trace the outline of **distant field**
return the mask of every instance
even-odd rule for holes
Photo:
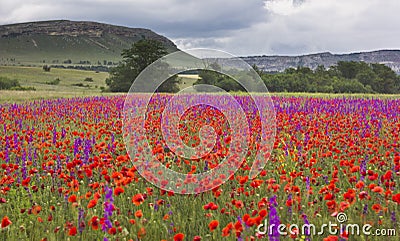
[[[42,68],[36,67],[27,67],[5,66],[0,66],[0,76],[7,77],[13,79],[17,79],[21,85],[26,87],[31,86],[36,88],[36,90],[64,92],[95,92],[100,93],[100,87],[105,87],[105,80],[108,76],[108,73],[101,72],[97,73],[93,71],[74,70],[68,69],[60,69],[52,68],[50,72],[45,72]],[[58,78],[60,79],[60,83],[57,85],[46,84]],[[74,84],[78,84],[80,83],[89,87],[83,87],[73,86]],[[85,78],[92,78],[93,82],[84,81]]]
[[[195,81],[198,80],[199,76],[197,75],[179,75],[178,73],[178,78],[182,79],[181,80],[180,89],[182,89],[192,86]]]
[[[85,96],[104,95],[101,91],[101,87],[106,87],[105,80],[110,74],[102,72],[97,73],[93,71],[74,70],[68,69],[60,69],[52,68],[50,72],[45,72],[42,68],[34,67],[0,66],[0,76],[18,80],[23,87],[34,87],[37,91],[0,91],[0,102],[19,102],[40,99],[60,98],[64,97],[68,98],[72,97]],[[48,84],[58,78],[60,80],[59,84],[55,85]],[[92,78],[93,82],[84,81],[86,78]],[[73,86],[80,83],[84,87]]]

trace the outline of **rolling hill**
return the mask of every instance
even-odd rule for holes
[[[128,48],[135,42],[141,39],[153,39],[161,41],[170,52],[177,49],[176,45],[169,39],[150,30],[141,28],[131,28],[100,23],[92,22],[85,22],[61,20],[50,21],[34,22],[5,25],[0,25],[0,65],[37,65],[50,64],[55,65],[60,64],[80,64],[109,65],[118,62],[121,58],[120,54],[122,50]]]

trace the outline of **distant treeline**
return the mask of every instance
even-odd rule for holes
[[[92,66],[84,65],[70,65],[66,66],[62,65],[51,65],[48,67],[54,68],[71,69],[84,70],[100,72],[108,72],[110,71],[110,67],[109,66],[97,65],[98,66],[90,65]]]
[[[269,91],[274,92],[314,92],[337,93],[382,93],[391,94],[400,93],[400,77],[390,68],[383,64],[368,64],[364,62],[346,61],[341,61],[327,70],[324,66],[320,66],[313,70],[307,67],[289,68],[282,73],[270,74],[259,72]]]
[[[260,76],[270,92],[311,92],[334,93],[376,93],[395,94],[400,93],[400,77],[390,68],[383,64],[368,64],[364,62],[346,61],[342,61],[328,69],[323,66],[319,66],[314,70],[307,67],[288,68],[282,73],[266,73],[260,70],[256,66],[252,66]],[[234,80],[217,72],[220,67],[215,64],[211,68],[212,71],[204,70],[190,71],[190,75],[198,72],[200,79],[193,84],[208,84],[217,86],[227,91],[244,91],[243,87]],[[237,75],[241,78],[245,78],[245,76]],[[189,74],[188,70],[185,74]]]

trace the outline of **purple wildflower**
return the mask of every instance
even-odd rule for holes
[[[307,236],[305,240],[308,241],[312,240],[308,237],[311,235],[310,230],[311,229],[305,229],[306,232],[305,233],[306,237]],[[303,214],[302,217],[305,224],[309,226],[310,224],[309,219],[308,221],[307,215]]]
[[[394,226],[396,226],[397,222],[396,216],[396,212],[394,211],[392,211],[391,214],[391,220]]]
[[[154,202],[154,210],[157,211],[158,211],[159,207],[159,205],[157,203],[157,197]]]
[[[309,191],[310,189],[310,179],[307,175],[306,180],[306,190]]]
[[[107,186],[105,186],[105,193],[104,212],[104,216],[105,220],[103,225],[102,226],[102,230],[106,233],[108,229],[112,227],[112,224],[110,220],[111,217],[113,212],[113,204],[114,200],[112,194],[113,196],[113,190]]]
[[[205,161],[205,164],[204,171],[208,171],[208,161]]]
[[[288,215],[291,219],[292,215],[292,206],[289,206],[288,211]],[[291,201],[292,199],[292,194],[289,194],[288,197],[288,201]]]
[[[81,207],[79,210],[78,219],[78,226],[79,224],[78,229],[81,234],[82,233],[85,227],[84,215],[84,211]]]
[[[276,197],[277,196],[274,196],[269,200],[271,205],[270,206],[269,219],[269,223],[270,227],[272,227],[268,232],[269,240],[272,241],[279,241],[279,237],[280,237],[278,230],[278,226],[280,225],[280,220],[277,211],[275,207],[277,206]]]
[[[54,125],[53,132],[53,144],[56,144],[57,140],[57,135],[56,128]]]
[[[368,156],[366,156],[364,160],[361,162],[360,167],[360,172],[361,176],[360,180],[363,181],[365,177],[366,173],[367,165],[366,165],[368,160]]]
[[[368,204],[365,204],[363,210],[363,215],[366,215],[368,211]]]

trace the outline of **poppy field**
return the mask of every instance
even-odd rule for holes
[[[345,213],[350,224],[370,224],[372,234],[376,228],[394,229],[398,232],[385,240],[398,240],[400,233],[400,99],[341,97],[329,98],[272,96],[276,114],[276,134],[271,155],[265,167],[255,179],[248,178],[253,156],[258,149],[259,118],[250,107],[246,110],[251,129],[251,140],[246,160],[228,181],[207,192],[185,195],[162,190],[149,183],[139,174],[127,152],[124,140],[122,117],[125,96],[110,96],[34,101],[21,104],[0,104],[0,240],[172,240],[321,240],[325,241],[346,240],[380,240],[384,237],[348,234],[345,230],[338,230],[337,234],[314,234],[296,229],[286,235],[281,235],[275,231],[265,234],[256,233],[256,227],[267,220],[269,224],[300,225],[313,223],[316,227],[335,221],[338,213]],[[209,155],[202,159],[192,160],[177,158],[160,138],[160,116],[163,100],[168,99],[168,95],[159,94],[150,104],[146,125],[146,134],[154,155],[166,167],[182,173],[199,173],[215,168],[221,159],[226,156],[232,131],[221,113],[209,107],[192,108],[182,116],[180,137],[186,144],[194,146],[202,144],[198,136],[199,126],[206,124],[212,126],[218,134],[216,144]],[[244,104],[247,96],[236,96]]]

